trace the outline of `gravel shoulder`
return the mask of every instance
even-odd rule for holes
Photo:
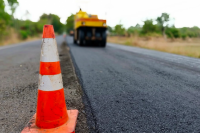
[[[83,93],[77,77],[75,73],[75,71],[71,58],[69,51],[69,47],[67,46],[65,42],[63,42],[61,46],[60,58],[61,64],[61,69],[63,78],[63,82],[65,90],[65,97],[68,109],[78,109],[79,111],[79,112],[76,129],[76,133],[88,133],[89,131],[87,124],[87,122],[84,105],[82,102],[82,97]]]

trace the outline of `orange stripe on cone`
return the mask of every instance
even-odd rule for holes
[[[62,78],[59,59],[57,49],[53,27],[52,25],[45,25],[43,30],[43,43],[42,45],[41,56],[39,82],[38,90],[37,109],[36,113],[25,128],[23,129],[22,133],[75,133],[75,130],[76,122],[78,114],[78,110],[67,110],[67,109],[65,101],[64,90],[62,82]]]
[[[46,91],[38,90],[38,99],[37,106],[36,121],[36,125],[39,127],[48,129],[50,128],[54,128],[59,126],[65,123],[68,119],[67,111],[64,94],[64,89],[59,89],[61,90],[53,91]]]
[[[61,72],[60,66],[60,62],[59,61],[57,62],[40,62],[40,74],[43,75],[54,75],[62,73]]]
[[[54,29],[53,30],[53,25],[45,25],[43,29],[43,38],[55,38]]]

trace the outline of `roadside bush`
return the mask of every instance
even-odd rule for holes
[[[188,36],[191,38],[196,37],[198,36],[196,34],[192,32],[188,32]]]
[[[21,30],[20,29],[20,33],[19,31],[21,39],[23,39],[23,40],[28,38],[28,34],[27,31]]]
[[[165,32],[168,37],[171,38],[178,38],[182,35],[180,35],[180,31],[178,29],[174,28],[167,28]]]
[[[6,31],[5,28],[6,30],[6,22],[2,20],[0,20],[0,41],[1,41]]]
[[[147,34],[156,33],[158,32],[158,26],[153,24],[153,20],[149,19],[151,20],[148,20],[144,21],[144,25],[142,27],[140,34],[143,35]]]
[[[186,34],[182,34],[181,37],[184,41],[185,40],[187,36]]]

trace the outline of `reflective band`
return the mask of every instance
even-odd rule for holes
[[[39,81],[38,88],[39,90],[48,91],[52,91],[59,90],[63,88],[62,76],[61,74],[53,75],[43,75],[39,74]]]
[[[41,51],[40,61],[43,62],[55,62],[59,61],[58,53],[57,48],[57,44],[55,39],[53,38],[43,38],[43,42],[42,46]]]

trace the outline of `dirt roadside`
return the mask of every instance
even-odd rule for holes
[[[76,133],[89,133],[89,129],[88,129],[86,116],[84,106],[82,101],[82,97],[83,93],[77,77],[75,73],[74,67],[71,59],[69,51],[69,47],[67,46],[66,42],[63,42],[62,46],[61,44],[61,50],[59,53],[60,58],[62,75],[63,79],[63,83],[65,91],[65,98],[68,109],[78,109],[79,113],[77,123],[76,129]]]

